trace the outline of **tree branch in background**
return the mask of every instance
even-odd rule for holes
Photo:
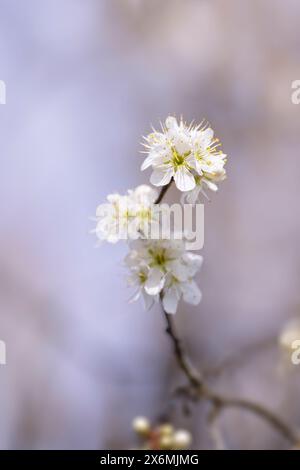
[[[177,391],[193,401],[201,399],[209,401],[213,407],[209,419],[210,424],[215,423],[216,419],[225,408],[240,408],[249,411],[265,420],[271,426],[279,432],[290,442],[293,444],[300,442],[300,435],[280,418],[262,405],[253,402],[245,399],[233,398],[229,398],[214,392],[206,385],[200,373],[196,371],[190,362],[183,347],[180,339],[176,332],[173,322],[173,317],[163,310],[166,323],[166,332],[172,341],[174,353],[178,366],[188,380],[188,385],[179,389]],[[172,179],[169,184],[163,187],[156,201],[156,205],[160,203],[172,184]]]

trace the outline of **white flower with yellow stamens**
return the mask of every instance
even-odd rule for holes
[[[192,149],[196,164],[195,163],[196,172],[195,179],[196,185],[194,189],[185,195],[185,201],[192,204],[196,203],[201,193],[206,196],[205,189],[207,188],[213,191],[217,191],[218,187],[216,183],[222,181],[226,178],[226,171],[224,167],[226,160],[226,156],[220,149],[220,143],[218,139],[214,138],[214,134],[213,130],[205,125],[204,127],[191,130]]]
[[[149,310],[151,308],[154,302],[158,302],[160,296],[156,295],[151,295],[147,293],[145,286],[148,281],[150,271],[148,267],[144,265],[136,266],[131,265],[131,273],[128,277],[128,286],[135,288],[135,292],[130,299],[130,303],[136,301],[140,298],[142,298],[145,310]],[[129,262],[129,259],[127,258],[126,262]]]
[[[221,152],[219,140],[214,138],[214,134],[212,129],[206,125],[192,126],[187,126],[182,120],[178,123],[176,118],[170,116],[166,119],[165,126],[162,126],[162,132],[155,131],[145,138],[146,142],[145,146],[148,154],[140,169],[144,170],[151,166],[153,171],[149,181],[156,186],[163,186],[169,184],[173,177],[178,189],[184,192],[194,191],[198,195],[203,186],[203,182],[209,189],[216,191],[217,187],[215,183],[224,179],[225,175],[224,165],[226,161],[226,155]]]
[[[168,184],[173,177],[178,190],[187,191],[192,190],[195,186],[195,181],[193,173],[195,168],[195,160],[192,153],[190,128],[185,125],[182,120],[178,124],[176,118],[169,116],[162,127],[163,132],[159,132],[155,131],[145,138],[146,142],[145,146],[147,150],[148,155],[141,167],[142,171],[151,166],[153,167],[153,172],[150,178],[150,182],[156,186],[163,186]]]
[[[95,232],[99,239],[114,243],[122,239],[127,239],[134,240],[142,237],[150,231],[151,224],[158,220],[158,209],[154,204],[158,196],[156,190],[146,185],[142,185],[133,190],[129,190],[127,195],[112,194],[107,197],[107,203],[99,205],[96,212],[96,216],[97,224]]]
[[[136,300],[142,295],[146,295],[145,303],[149,304],[149,296],[153,297],[153,300],[157,300],[161,297],[165,311],[172,314],[176,313],[178,303],[181,297],[187,302],[195,305],[199,303],[201,299],[201,293],[193,278],[200,268],[202,263],[202,256],[186,251],[184,240],[139,240],[131,243],[131,250],[125,259],[125,263],[130,270],[129,284],[139,287],[132,300]]]

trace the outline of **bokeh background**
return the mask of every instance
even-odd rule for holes
[[[7,345],[7,366],[0,366],[0,447],[4,449],[127,448],[137,445],[130,426],[134,416],[143,414],[154,420],[166,409],[173,387],[184,382],[176,367],[159,307],[145,313],[139,303],[129,305],[122,258],[126,252],[125,245],[95,247],[95,239],[90,233],[95,208],[109,192],[122,191],[148,181],[149,173],[141,173],[140,137],[170,113],[182,114],[187,121],[209,119],[221,140],[228,157],[228,178],[205,210],[205,261],[199,280],[204,299],[198,307],[182,306],[175,319],[188,351],[199,369],[218,369],[209,379],[216,390],[264,402],[292,424],[300,426],[300,366],[288,367],[283,361],[275,341],[285,322],[300,314],[299,193],[299,136],[300,106],[291,104],[291,82],[300,78],[299,0],[51,0],[0,0],[0,79],[7,83],[7,104],[0,107],[1,159],[0,186],[0,337]],[[229,448],[285,448],[288,444],[263,422],[244,412],[228,410],[219,422]],[[199,404],[189,418],[174,410],[175,425],[192,430],[196,450],[213,446],[206,426],[207,407]],[[218,370],[224,360],[228,367]]]

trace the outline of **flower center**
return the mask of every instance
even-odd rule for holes
[[[150,208],[143,208],[139,210],[138,213],[139,218],[143,220],[151,220],[152,216],[152,212]]]
[[[186,159],[190,154],[191,152],[189,151],[183,154],[184,155],[179,154],[175,147],[172,147],[172,163],[175,169],[175,170],[182,166],[188,166]]]
[[[165,265],[168,260],[166,254],[166,250],[164,249],[156,251],[149,249],[149,254],[151,255],[152,261],[150,264],[151,267],[157,267],[164,268]]]

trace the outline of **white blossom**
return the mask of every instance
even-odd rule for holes
[[[151,431],[151,426],[150,422],[146,417],[142,416],[139,416],[135,417],[132,423],[133,430],[140,436],[144,437],[148,437]]]
[[[156,190],[146,185],[142,185],[133,190],[128,190],[127,195],[112,194],[107,196],[107,202],[98,206],[96,213],[97,226],[94,231],[100,240],[105,240],[111,243],[115,243],[122,239],[129,239],[134,240],[140,238],[148,231],[150,226],[157,218],[157,209],[154,204],[158,195]]]
[[[146,142],[145,144],[147,156],[141,167],[142,171],[152,166],[153,171],[150,178],[150,182],[156,186],[163,186],[169,184],[173,177],[177,188],[181,191],[186,192],[195,191],[195,193],[191,194],[191,198],[196,200],[200,192],[203,188],[203,184],[213,191],[217,190],[216,182],[222,181],[226,175],[224,167],[226,160],[226,156],[220,149],[220,144],[219,140],[215,138],[213,130],[207,125],[200,124],[199,126],[187,126],[182,120],[178,123],[175,117],[169,116],[166,120],[161,132],[154,131],[145,138]]]
[[[184,429],[175,429],[173,425],[169,422],[164,420],[162,423],[156,424],[152,424],[145,416],[137,416],[132,422],[133,429],[140,438],[144,441],[142,444],[141,450],[183,450],[188,449],[192,442],[192,436],[190,432]]]
[[[174,433],[173,438],[173,448],[176,449],[181,450],[186,449],[191,445],[192,441],[192,436],[190,432],[184,429],[179,429]]]
[[[146,305],[150,306],[161,297],[165,311],[172,314],[176,313],[178,302],[182,297],[185,302],[196,305],[201,301],[201,293],[194,279],[202,264],[202,256],[185,250],[185,240],[139,240],[130,244],[130,251],[125,259],[125,263],[130,271],[129,284],[137,288],[132,299],[135,300],[142,296]]]

